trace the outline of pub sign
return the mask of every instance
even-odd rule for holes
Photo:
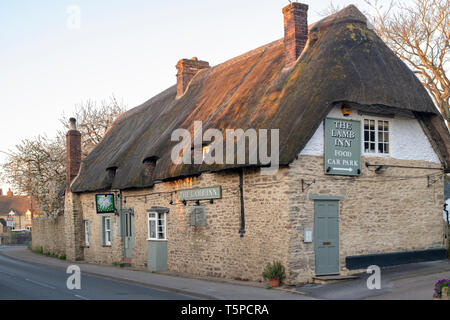
[[[116,210],[115,205],[114,194],[97,194],[96,197],[96,205],[97,213],[100,214],[111,213],[115,213]]]
[[[327,118],[325,121],[325,138],[324,142],[325,150],[325,173],[329,175],[361,176],[361,121]]]

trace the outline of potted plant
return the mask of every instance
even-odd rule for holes
[[[434,293],[433,298],[436,300],[450,300],[450,279],[442,279],[437,282],[434,289]]]
[[[285,273],[285,269],[283,265],[279,261],[275,261],[275,262],[267,264],[262,274],[262,275],[264,279],[269,281],[270,286],[274,287],[278,287],[286,277]]]

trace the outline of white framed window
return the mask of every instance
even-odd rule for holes
[[[148,240],[166,240],[166,213],[148,212],[148,213]]]
[[[111,217],[105,217],[104,222],[105,241],[105,243],[106,246],[111,246],[112,242],[112,238],[111,221]]]
[[[386,155],[390,154],[390,127],[391,129],[390,121],[386,120],[376,119],[364,119],[363,124],[364,139],[363,146],[364,153],[369,154],[373,154]]]
[[[85,244],[86,246],[90,246],[90,221],[86,220],[85,219],[84,225],[85,223]]]

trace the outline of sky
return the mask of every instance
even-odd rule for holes
[[[200,0],[182,1],[126,0],[38,0],[0,0],[0,162],[5,161],[5,154],[23,139],[43,134],[52,137],[61,126],[60,119],[63,114],[70,116],[78,104],[89,99],[100,101],[114,95],[118,100],[122,100],[129,110],[176,83],[176,64],[180,59],[195,57],[208,62],[213,66],[253,49],[283,37],[283,17],[281,9],[289,4],[289,0],[232,0],[222,1]],[[303,1],[309,5],[309,24],[322,18],[321,12],[329,6],[331,0],[317,1]],[[333,0],[334,6],[343,6],[353,3],[363,11],[367,6],[363,0]],[[6,191],[8,187],[0,182],[0,188]]]

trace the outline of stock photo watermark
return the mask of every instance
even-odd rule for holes
[[[221,130],[210,128],[203,133],[203,125],[202,121],[194,121],[194,140],[192,149],[192,141],[190,131],[185,129],[177,129],[172,133],[171,142],[178,142],[172,150],[171,157],[172,162],[177,165],[184,164],[192,164],[199,165],[203,164],[212,165],[242,165],[246,164],[268,166],[261,168],[261,175],[273,175],[277,173],[279,168],[279,129],[248,129],[245,131],[242,129],[229,129],[225,130],[225,139]],[[248,149],[246,149],[246,142],[248,139]],[[224,142],[225,144],[225,157],[224,154]],[[270,133],[270,145],[268,137]]]
[[[72,265],[67,268],[66,272],[67,274],[71,274],[68,278],[66,283],[68,291],[69,290],[81,290],[81,270],[79,266],[75,265]]]
[[[72,30],[80,30],[81,28],[81,8],[77,5],[69,5],[66,10],[67,16],[66,25],[67,29]]]
[[[367,288],[370,290],[381,290],[381,270],[379,266],[373,265],[368,267],[367,272],[367,273],[372,275],[367,279]]]

